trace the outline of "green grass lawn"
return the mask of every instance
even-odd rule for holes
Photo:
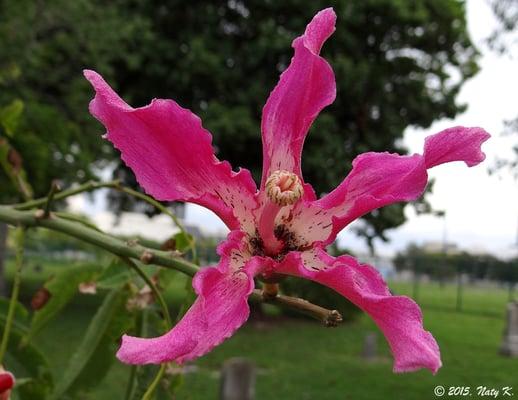
[[[247,357],[258,366],[257,399],[433,399],[433,390],[436,385],[451,386],[471,386],[474,399],[478,398],[475,389],[480,385],[491,387],[514,386],[515,395],[518,395],[518,359],[508,359],[498,355],[503,329],[503,317],[507,296],[506,290],[465,290],[465,306],[470,308],[468,313],[454,313],[455,286],[448,286],[442,289],[432,283],[421,287],[420,300],[424,305],[425,327],[433,333],[440,345],[444,366],[435,377],[427,371],[398,375],[392,373],[392,359],[383,337],[369,318],[363,315],[358,321],[333,329],[322,327],[313,321],[293,319],[271,319],[267,321],[251,321],[229,340],[196,363],[198,371],[187,374],[176,399],[218,399],[219,370],[223,362],[230,357]],[[39,340],[50,359],[57,376],[66,365],[70,351],[80,340],[94,309],[73,306],[44,331]],[[122,398],[130,368],[117,363],[99,388],[86,399],[112,400]],[[375,362],[365,362],[361,357],[362,344],[366,334],[373,331],[378,333],[380,358]],[[393,289],[400,293],[411,293],[411,285],[392,284]],[[471,312],[481,309],[482,315]]]
[[[466,313],[483,314],[494,316],[500,316],[504,312],[506,304],[509,300],[509,293],[507,289],[503,287],[498,289],[479,287],[471,285],[464,285],[462,289],[461,302],[461,310]],[[447,284],[442,287],[437,283],[419,284],[416,301],[423,307],[434,308],[445,310],[455,311],[457,299],[457,288],[455,284]],[[411,283],[394,282],[389,285],[395,293],[407,295],[413,297],[414,290]],[[518,293],[515,293],[515,297],[518,297]]]

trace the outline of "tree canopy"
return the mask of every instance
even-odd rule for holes
[[[491,49],[502,55],[506,55],[513,57],[518,49],[518,3],[513,0],[491,0],[489,3],[497,20],[497,25],[488,40]],[[518,178],[518,143],[516,143],[513,148],[515,155],[514,159],[504,158],[497,159],[496,169],[508,168],[515,179]],[[504,133],[518,135],[518,114],[514,117],[504,122],[505,127]]]
[[[0,105],[17,98],[26,103],[23,124],[11,143],[21,154],[37,195],[46,192],[51,178],[59,178],[67,182],[84,180],[92,176],[96,168],[118,160],[113,150],[100,139],[101,129],[86,112],[92,94],[80,73],[84,67],[101,72],[126,100],[134,106],[146,105],[152,97],[172,98],[201,116],[205,125],[213,134],[218,157],[229,160],[235,168],[242,166],[250,169],[256,178],[260,177],[261,158],[260,114],[268,95],[292,56],[291,41],[300,33],[317,10],[333,5],[338,15],[337,30],[322,51],[335,70],[337,83],[337,100],[320,115],[312,128],[304,150],[303,175],[322,194],[338,184],[347,173],[355,156],[366,151],[405,152],[401,140],[405,127],[412,126],[426,128],[439,118],[452,118],[465,108],[455,99],[463,83],[477,72],[477,55],[466,30],[464,2],[455,0],[425,0],[305,1],[295,0],[279,2],[261,0],[216,2],[204,0],[195,2],[175,0],[142,2],[127,0],[104,2],[97,0],[35,2],[3,0],[0,13],[1,83]],[[366,216],[367,225],[361,233],[369,239],[382,235],[384,230],[404,223],[403,205],[396,205]],[[113,173],[129,183],[135,178],[120,163]],[[131,206],[113,195],[111,204],[118,209]]]

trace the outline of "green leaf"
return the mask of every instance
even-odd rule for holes
[[[92,280],[100,272],[100,267],[96,265],[82,265],[77,267],[69,268],[56,275],[47,282],[44,286],[51,294],[50,300],[39,310],[35,312],[32,319],[29,333],[25,341],[28,342],[62,310],[73,298],[78,292],[78,285],[83,282]]]
[[[118,302],[112,313],[112,317],[106,330],[100,342],[93,352],[89,360],[80,373],[67,393],[71,394],[80,391],[88,391],[97,386],[107,374],[116,359],[114,356],[117,350],[119,340],[122,334],[130,330],[134,325],[135,320],[133,315],[127,311],[125,307],[129,292],[119,294]]]
[[[18,99],[13,101],[8,105],[4,107],[0,108],[0,123],[4,129],[5,132],[8,137],[13,137],[20,120],[22,114],[24,109],[24,103]]]
[[[52,399],[62,399],[66,393],[73,393],[79,390],[90,389],[100,382],[107,372],[113,360],[118,339],[122,333],[128,329],[133,322],[133,317],[124,309],[129,294],[127,290],[114,291],[107,295],[91,321],[82,342],[73,354],[67,367],[53,394]]]
[[[15,308],[15,315],[13,323],[13,327],[14,327],[20,331],[27,332],[29,324],[29,313],[25,307],[21,303],[17,302]],[[4,325],[7,317],[10,300],[5,298],[0,298],[0,323]]]
[[[143,396],[146,392],[149,386],[154,379],[159,369],[159,366],[146,366],[137,368],[136,377],[136,385],[131,398],[133,400],[141,400]]]
[[[96,284],[98,288],[105,289],[115,289],[120,288],[133,279],[137,274],[132,270],[131,270],[121,263],[120,258],[117,257],[105,268],[101,274],[97,279]]]
[[[19,382],[25,382],[16,386],[15,392],[17,392],[20,400],[45,400],[53,387],[53,383],[51,371],[48,362],[42,353],[32,344],[26,345],[22,345],[22,341],[26,332],[26,329],[19,329],[19,325],[15,323],[12,327],[7,352],[10,368],[15,374]],[[5,324],[5,320],[0,319],[0,327],[3,332]],[[17,308],[17,316],[19,314]]]
[[[176,250],[177,250],[183,253],[190,249],[192,245],[194,242],[194,237],[188,233],[180,232],[172,236],[175,241]]]
[[[146,366],[138,365],[132,378],[131,387],[127,392],[126,400],[141,400],[155,377],[160,367],[159,366],[145,365]],[[164,321],[157,317],[156,313],[152,313],[145,309],[141,313],[135,334],[140,337],[147,337],[161,335],[163,332],[155,330],[156,325],[160,324]],[[152,398],[156,398],[156,391],[155,393]],[[167,397],[159,397],[159,399]]]

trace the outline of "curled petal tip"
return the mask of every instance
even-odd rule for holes
[[[303,38],[305,46],[314,54],[318,54],[323,44],[331,35],[335,30],[335,26],[337,17],[332,7],[320,11],[314,16],[312,20],[307,26]]]
[[[125,334],[121,337],[120,342],[120,347],[116,354],[116,356],[120,361],[125,363],[130,364],[138,363],[138,354],[131,350],[135,348],[134,343],[132,343],[133,339],[137,339]]]
[[[314,19],[319,18],[333,19],[335,22],[337,17],[333,7],[329,7],[319,11],[315,16]]]
[[[481,144],[490,138],[490,134],[482,128],[457,126],[442,131],[425,139],[424,154],[427,169],[443,163],[457,161],[463,161],[470,167],[474,166],[480,163],[485,159],[485,155],[481,150]]]
[[[83,75],[91,84],[95,86],[95,82],[99,81],[99,80],[103,81],[103,79],[96,71],[88,69],[84,69],[83,71]]]
[[[116,356],[121,362],[128,364],[158,364],[178,358],[192,350],[196,346],[196,341],[192,340],[185,336],[181,336],[178,338],[172,338],[167,334],[160,337],[154,338],[140,338],[127,335],[122,335],[121,344]]]

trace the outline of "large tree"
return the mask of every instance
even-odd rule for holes
[[[497,24],[492,34],[488,39],[489,46],[500,55],[515,57],[518,52],[518,2],[515,0],[490,0],[489,3],[497,20]],[[515,155],[514,159],[498,159],[496,168],[508,168],[516,179],[518,178],[518,141],[513,148]],[[518,110],[515,118],[505,121],[505,134],[518,135]]]
[[[0,106],[4,106],[16,99],[24,103],[24,110],[17,127],[17,132],[10,139],[11,145],[20,153],[36,196],[48,192],[51,179],[59,178],[66,183],[92,178],[93,161],[110,159],[112,155],[111,148],[102,145],[97,126],[87,112],[88,102],[91,96],[90,89],[82,77],[82,69],[86,66],[95,66],[111,76],[117,62],[129,65],[136,56],[133,52],[133,47],[138,41],[142,30],[148,29],[147,22],[128,10],[124,2],[117,1],[107,2],[91,0],[54,0],[46,2],[27,0],[2,0],[0,6]],[[1,201],[11,201],[17,197],[13,188],[5,182],[7,177],[0,173]]]
[[[259,178],[261,164],[260,113],[265,100],[292,56],[291,42],[317,10],[332,5],[338,14],[337,32],[322,51],[336,72],[338,98],[319,118],[313,127],[304,150],[303,176],[320,192],[328,191],[345,176],[355,155],[368,150],[405,152],[400,139],[407,126],[428,127],[436,119],[454,116],[465,108],[455,101],[461,84],[477,72],[476,53],[466,31],[464,2],[455,0],[429,0],[301,1],[215,1],[153,0],[143,2],[127,0],[108,2],[85,0],[74,2],[55,0],[45,3],[25,1],[31,12],[21,11],[20,2],[3,1],[2,17],[18,42],[9,42],[9,58],[20,64],[23,78],[12,85],[11,91],[28,102],[29,127],[36,133],[32,144],[21,143],[20,150],[33,174],[79,179],[91,174],[87,164],[94,159],[110,160],[112,156],[99,141],[100,128],[88,122],[86,92],[80,73],[82,67],[94,68],[106,76],[127,101],[134,105],[144,105],[153,97],[173,98],[200,115],[211,132],[220,158],[230,160],[234,167],[246,166]],[[396,205],[366,216],[367,224],[363,234],[370,239],[404,222],[403,205]],[[120,164],[114,174],[130,182],[135,178]],[[119,209],[129,206],[114,195],[112,204]],[[30,51],[20,44],[31,43]],[[42,177],[41,189],[47,185]]]

